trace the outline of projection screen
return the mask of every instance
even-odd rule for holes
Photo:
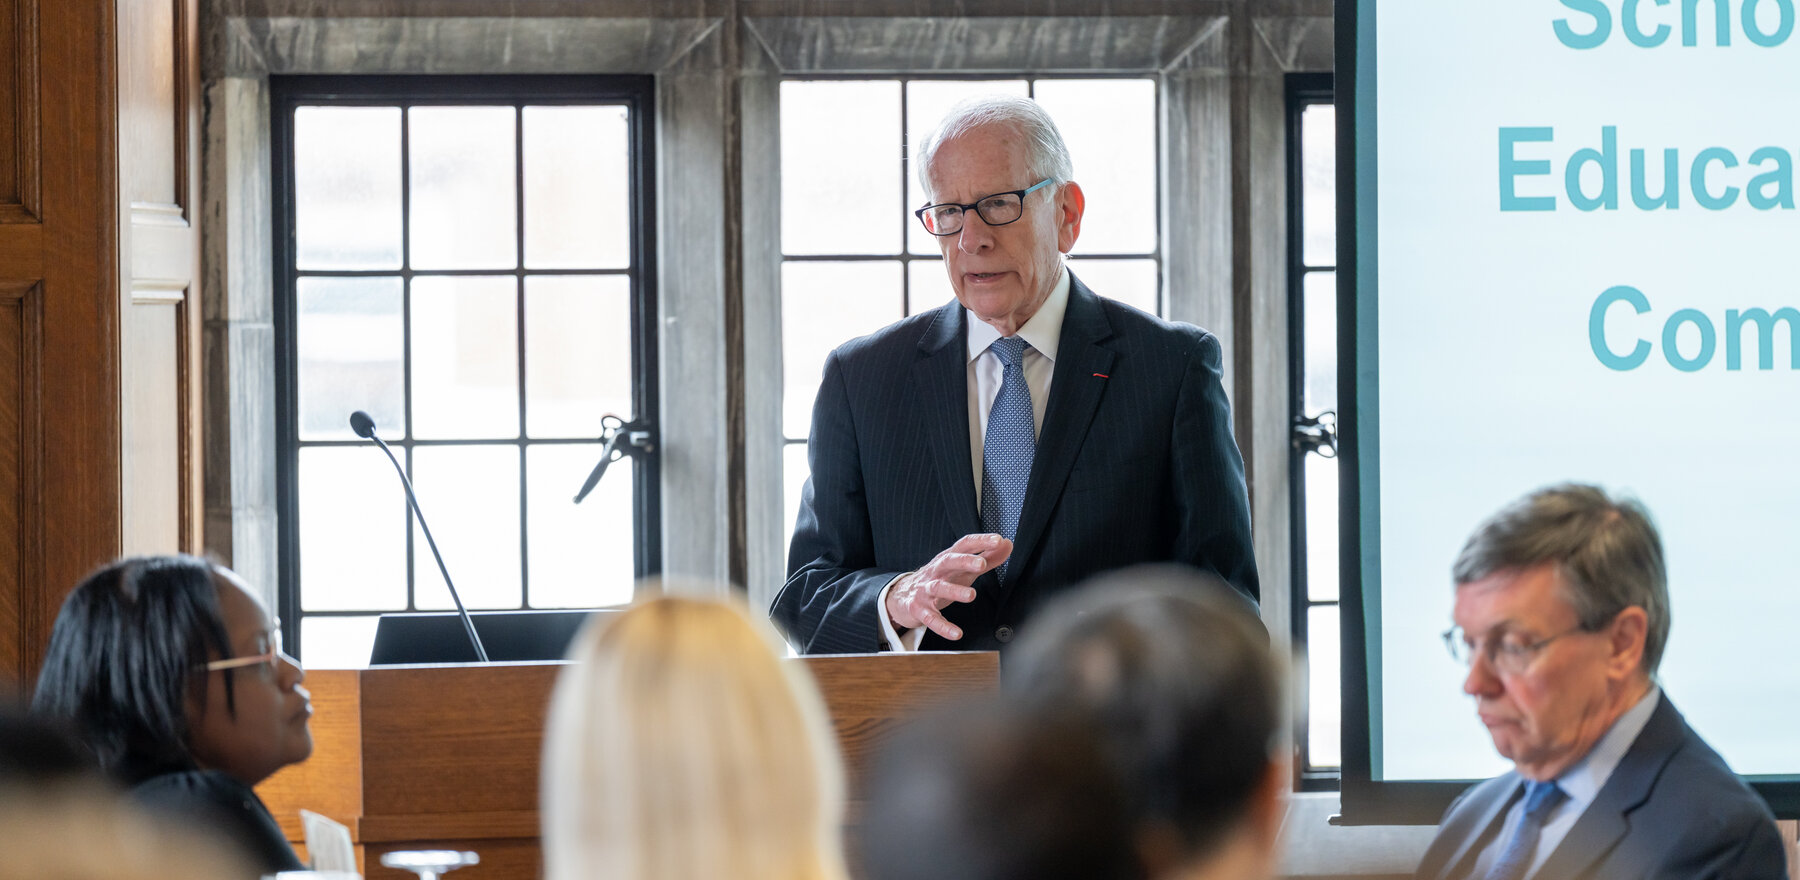
[[[1461,544],[1484,516],[1536,487],[1573,479],[1639,498],[1653,514],[1667,546],[1673,626],[1659,681],[1689,722],[1788,819],[1800,812],[1800,436],[1800,221],[1793,178],[1800,161],[1800,46],[1794,0],[1542,0],[1461,4],[1433,0],[1338,3],[1339,180],[1340,278],[1344,477],[1344,822],[1434,822],[1466,781],[1504,772],[1442,641],[1454,597],[1448,569]]]

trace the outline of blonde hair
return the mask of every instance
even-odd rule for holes
[[[840,839],[843,794],[838,754],[816,689],[802,667],[784,661],[776,639],[732,603],[665,596],[595,620],[577,636],[553,697],[542,762],[542,817],[547,880],[719,880],[843,880],[845,874]]]

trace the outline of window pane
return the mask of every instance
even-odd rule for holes
[[[906,211],[910,212],[926,203],[927,198],[918,178],[918,170],[913,160],[923,139],[943,118],[949,110],[962,100],[988,94],[1029,95],[1028,84],[1023,80],[965,81],[960,80],[922,80],[907,83],[906,143],[908,147]],[[940,248],[937,238],[928,233],[916,219],[909,216],[907,220],[908,248],[914,254],[940,254]]]
[[[466,608],[519,608],[522,598],[519,537],[519,449],[509,446],[437,446],[414,448],[413,482],[419,501]],[[414,526],[414,560],[415,606],[423,611],[455,608],[422,530]]]
[[[479,95],[419,76],[383,107],[364,107],[322,79],[316,105],[286,112],[295,121],[291,152],[273,157],[298,184],[288,208],[277,207],[277,240],[298,241],[287,266],[294,319],[288,329],[289,430],[295,512],[284,524],[298,591],[304,658],[319,667],[365,667],[378,612],[453,608],[435,562],[384,456],[355,438],[346,421],[351,410],[368,411],[414,478],[453,577],[472,608],[595,606],[630,600],[637,560],[636,505],[655,485],[635,485],[632,462],[622,462],[582,507],[571,499],[599,455],[603,413],[631,420],[635,394],[656,392],[632,377],[633,355],[649,325],[634,325],[654,257],[641,257],[633,160],[654,109],[628,105],[618,92],[556,99],[534,77]],[[900,114],[892,112],[889,166],[898,169]]]
[[[310,616],[302,619],[300,631],[303,666],[308,670],[329,669],[359,669],[368,667],[379,618],[375,616],[339,617],[324,617]]]
[[[1087,200],[1084,217],[1074,253],[1151,253],[1157,246],[1156,174],[1157,170],[1156,95],[1153,81],[1137,79],[1108,80],[1038,80],[1035,84],[1035,98],[1052,115],[1071,153],[1075,179],[1081,186]]]
[[[529,276],[526,280],[526,364],[527,430],[534,438],[598,438],[602,433],[601,415],[612,413],[628,421],[633,417],[630,318],[630,280],[623,276]]]
[[[411,265],[419,269],[460,269],[509,268],[516,267],[516,213],[515,110],[511,107],[417,107],[410,109],[410,229]]]
[[[1303,245],[1302,260],[1307,266],[1335,266],[1335,215],[1335,110],[1332,104],[1311,104],[1302,112],[1301,133]]]
[[[809,465],[807,455],[807,444],[804,442],[788,443],[783,449],[784,465],[784,521],[786,525],[786,532],[790,537],[796,524],[804,485],[809,476]]]
[[[297,491],[299,512],[300,584],[303,610],[402,610],[406,603],[406,501],[392,465],[380,451],[370,446],[301,448],[298,453]]]
[[[525,263],[528,268],[628,268],[630,261],[629,109],[623,106],[539,106],[523,108],[523,131],[525,203]]]
[[[1304,456],[1306,575],[1308,597],[1314,601],[1336,601],[1339,596],[1340,559],[1339,554],[1338,461],[1314,454]]]
[[[1310,763],[1315,767],[1335,767],[1341,765],[1341,709],[1339,663],[1339,609],[1335,604],[1308,608],[1308,714],[1308,748]]]
[[[393,437],[404,436],[403,298],[401,278],[395,277],[365,277],[345,278],[304,277],[297,280],[296,373],[300,440],[347,439],[355,436],[348,425],[349,412],[364,410]]]
[[[824,363],[830,351],[844,342],[872,332],[902,317],[900,265],[899,261],[847,263],[825,262],[788,262],[783,265],[783,306],[784,432],[789,438],[805,438],[809,433],[812,407],[820,384]]]
[[[1335,272],[1309,272],[1303,280],[1303,328],[1305,352],[1304,409],[1309,416],[1328,410],[1336,411],[1338,378],[1337,363],[1338,346],[1337,297]]]
[[[792,81],[781,84],[782,241],[784,254],[892,254],[900,250],[903,215],[897,178],[901,149],[899,83],[892,81],[852,82]]]
[[[954,299],[954,291],[949,280],[942,260],[915,260],[908,263],[908,314],[915,314],[939,307]]]
[[[402,263],[400,127],[401,115],[398,107],[298,107],[294,114],[295,252],[297,267],[304,270],[337,269],[398,269]]]
[[[632,600],[635,571],[633,539],[633,463],[628,457],[612,463],[593,491],[579,506],[571,500],[599,459],[601,444],[531,446],[527,453],[530,605],[537,608],[572,608],[623,604]]]
[[[517,437],[519,429],[516,280],[509,276],[427,276],[414,278],[411,297],[412,399],[413,437],[438,439],[479,439]]]
[[[1158,266],[1156,260],[1084,260],[1071,258],[1068,262],[1071,271],[1096,294],[1125,303],[1153,315],[1157,314]]]

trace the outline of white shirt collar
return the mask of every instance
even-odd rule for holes
[[[1059,278],[1049,296],[1038,310],[1017,332],[1036,351],[1051,361],[1055,361],[1071,286],[1071,277],[1065,265],[1061,270]],[[972,362],[989,348],[992,343],[1000,338],[999,332],[991,325],[983,321],[970,310],[965,307],[966,327],[967,360]]]
[[[1557,778],[1556,783],[1569,798],[1569,807],[1579,813],[1594,799],[1647,724],[1658,703],[1660,688],[1653,682],[1646,694],[1620,717],[1586,755]]]

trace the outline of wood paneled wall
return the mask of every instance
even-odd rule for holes
[[[119,483],[116,167],[112,4],[0,0],[0,149],[0,678],[31,678],[61,596],[87,569],[118,551]]]
[[[123,552],[164,552],[199,547],[197,320],[194,283],[197,134],[195,0],[0,0],[0,688],[32,681],[61,598],[86,572]]]

